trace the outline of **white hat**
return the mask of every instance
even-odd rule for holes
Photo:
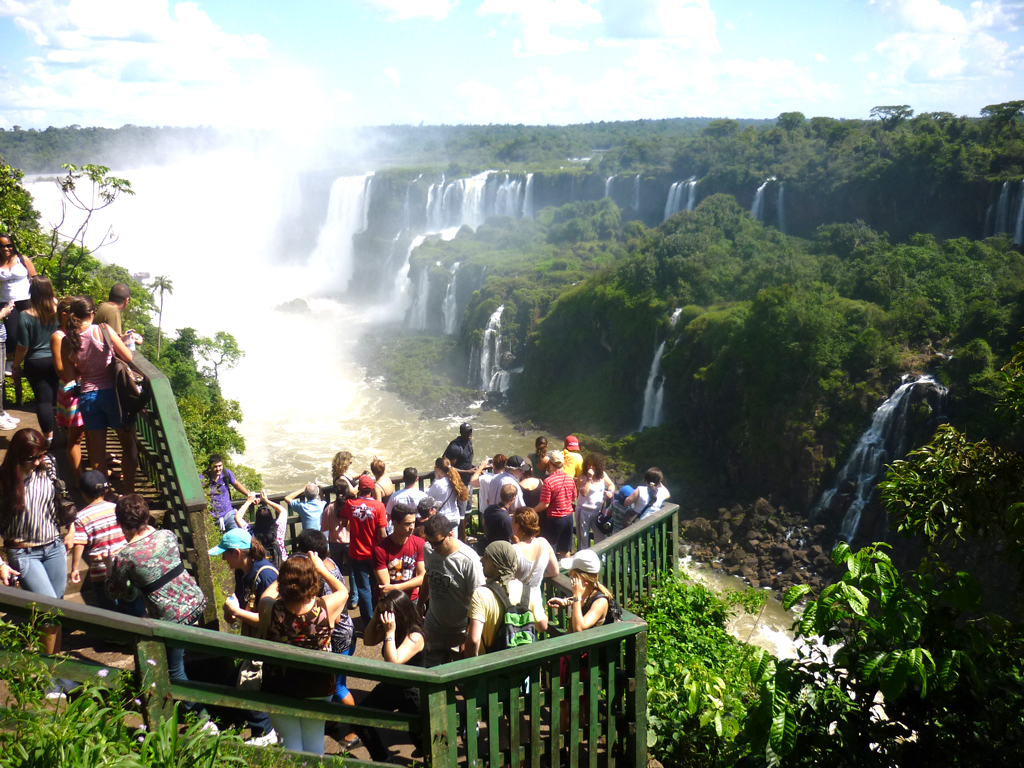
[[[599,574],[601,565],[598,555],[590,549],[586,549],[578,552],[572,557],[561,559],[560,565],[563,570],[576,570],[584,573],[595,574]]]

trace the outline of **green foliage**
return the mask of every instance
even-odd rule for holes
[[[707,766],[732,765],[744,752],[736,740],[754,696],[744,662],[749,649],[726,633],[725,626],[731,606],[704,587],[671,577],[664,580],[651,596],[635,609],[648,624],[648,741],[653,755],[666,766]],[[760,607],[757,600],[738,598],[731,601],[755,610]]]
[[[900,574],[878,544],[854,552],[843,542],[833,551],[833,561],[847,569],[842,578],[809,602],[795,628],[797,638],[805,641],[796,660],[772,661],[762,652],[753,653],[747,670],[759,686],[760,704],[748,720],[746,734],[755,752],[765,754],[770,764],[817,766],[1012,765],[1024,742],[1024,691],[1020,679],[1020,630],[994,618],[967,623],[963,620],[979,607],[979,588],[967,573],[950,573],[937,560],[925,559],[916,573]],[[789,608],[809,595],[810,589],[802,584],[789,590],[784,604]]]

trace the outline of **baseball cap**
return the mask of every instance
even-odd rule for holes
[[[515,469],[520,469],[524,467],[526,463],[525,459],[521,456],[517,455],[513,455],[509,457],[506,463],[506,468]]]
[[[565,439],[565,445],[567,449],[572,450],[579,450],[579,441],[575,435],[568,435]]]
[[[432,511],[436,509],[437,503],[433,497],[427,496],[419,500],[417,507],[417,516],[421,519],[428,517]]]
[[[464,437],[471,435],[473,431],[473,428],[471,424],[467,422],[460,424],[460,435]]]
[[[623,485],[617,492],[616,497],[621,501],[625,501],[635,490],[633,486],[627,485]]]
[[[368,489],[374,488],[376,482],[375,479],[372,475],[360,475],[358,482],[358,486],[359,490]]]
[[[228,531],[223,535],[219,544],[209,550],[208,554],[212,556],[218,556],[231,549],[246,550],[250,548],[252,539],[250,534],[246,531],[240,528],[236,528]]]
[[[584,573],[597,574],[600,572],[600,560],[596,553],[589,549],[585,549],[578,552],[571,557],[561,559],[560,565],[563,570],[576,570]]]
[[[109,485],[105,474],[97,470],[88,470],[82,473],[79,484],[80,490],[84,493],[93,496],[102,492]]]

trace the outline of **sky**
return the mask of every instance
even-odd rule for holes
[[[1024,0],[816,0],[395,0],[212,0],[208,2],[168,2],[164,0],[0,0],[0,127],[161,125],[283,129],[392,124],[514,123],[543,124],[697,116],[771,118],[784,111],[864,119],[875,105],[908,104],[918,112],[945,111],[976,117],[985,105],[1024,98]]]

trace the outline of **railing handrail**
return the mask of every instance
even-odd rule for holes
[[[600,556],[609,550],[614,549],[623,543],[642,534],[645,530],[658,524],[670,516],[677,514],[678,510],[678,505],[666,502],[658,511],[630,525],[622,530],[591,546],[591,550]]]
[[[176,401],[168,378],[139,352],[134,352],[131,365],[149,380],[153,395],[153,407],[161,416],[161,422],[167,442],[167,450],[174,468],[185,512],[195,512],[203,509],[208,505],[207,497],[202,485],[191,448],[181,420]],[[172,414],[178,418],[165,418]]]

